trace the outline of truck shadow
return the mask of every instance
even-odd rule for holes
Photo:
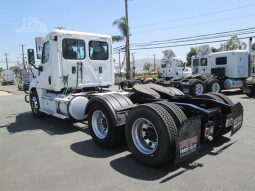
[[[118,172],[126,176],[140,180],[153,181],[161,179],[159,183],[164,183],[171,180],[171,179],[175,178],[188,171],[195,170],[196,168],[200,168],[204,166],[203,164],[195,162],[197,160],[201,158],[206,155],[216,156],[222,153],[226,149],[236,142],[229,143],[230,139],[226,137],[221,137],[213,142],[203,143],[202,147],[200,150],[199,154],[195,157],[185,162],[175,165],[170,164],[166,166],[158,168],[152,168],[145,165],[137,161],[131,154],[111,161],[110,164],[111,167]],[[216,149],[221,146],[223,146],[219,149]]]
[[[39,129],[44,131],[50,135],[57,135],[66,134],[78,131],[83,131],[88,134],[87,129],[83,129],[79,128],[73,123],[70,121],[66,121],[49,116],[46,116],[41,120],[34,117],[33,116],[31,112],[24,112],[26,113],[14,114],[5,118],[11,118],[15,117],[16,118],[15,122],[10,123],[6,125],[0,126],[0,128],[6,128],[10,134],[12,134],[26,131],[39,130]]]
[[[75,143],[70,146],[71,150],[78,154],[88,157],[95,158],[107,158],[116,155],[125,151],[129,149],[127,147],[124,143],[120,146],[112,149],[101,148],[100,146],[96,145],[92,138],[91,140],[87,140],[80,142]]]
[[[120,173],[126,176],[136,179],[150,181],[160,180],[159,184],[160,183],[164,183],[188,171],[195,170],[196,168],[200,168],[204,166],[204,165],[195,161],[199,159],[206,155],[209,155],[214,157],[217,156],[236,142],[231,142],[231,139],[223,136],[212,142],[203,142],[200,151],[198,155],[185,162],[175,165],[170,164],[164,167],[156,168],[149,167],[137,161],[133,155],[129,153],[125,156],[115,159],[110,162],[110,166],[115,170]],[[74,152],[83,156],[94,158],[108,158],[119,154],[127,151],[129,152],[128,148],[126,144],[124,144],[119,147],[112,149],[108,149],[102,148],[95,144],[93,140],[92,139],[79,142],[75,143],[70,146],[70,149]]]

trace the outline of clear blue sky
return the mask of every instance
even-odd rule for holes
[[[62,26],[69,29],[107,34],[119,34],[117,27],[112,25],[113,21],[124,16],[124,0],[46,0],[42,1],[26,0],[2,0],[0,7],[0,21],[1,27],[0,34],[0,61],[4,60],[4,52],[8,53],[10,61],[16,61],[21,55],[21,44],[26,44],[25,48],[34,48],[34,38],[37,36],[43,36],[49,32],[57,26]],[[155,40],[162,40],[225,31],[246,28],[255,26],[255,4],[254,0],[222,0],[206,1],[202,0],[184,1],[156,0],[133,0],[129,2],[129,21],[132,35],[131,38],[131,43],[136,43],[149,42]],[[157,58],[162,58],[162,49],[146,50],[135,51],[135,58],[138,59],[151,57],[155,53]],[[185,47],[177,47],[173,49],[177,56],[184,58],[191,46]],[[199,17],[196,16],[247,5],[251,5],[247,7]],[[22,24],[23,20],[29,21],[32,25],[33,30],[27,31],[22,28]],[[5,67],[4,63],[0,62],[0,67]],[[183,18],[189,18],[193,17],[195,18],[180,20]],[[114,44],[115,47],[121,44]],[[16,63],[10,63],[11,66]]]

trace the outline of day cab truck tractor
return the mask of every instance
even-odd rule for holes
[[[200,141],[205,140],[213,141],[215,137],[228,133],[234,134],[241,128],[243,120],[243,109],[240,103],[235,104],[226,96],[219,94],[206,94],[196,97],[186,96],[179,90],[175,88],[167,88],[154,84],[147,84],[135,85],[131,91],[112,91],[107,88],[113,84],[114,80],[112,57],[112,37],[107,35],[61,30],[54,30],[45,37],[44,42],[41,63],[38,67],[34,65],[35,61],[33,49],[28,49],[28,62],[39,70],[39,75],[31,81],[28,94],[25,98],[31,105],[32,114],[36,117],[42,117],[46,114],[65,120],[87,121],[94,142],[100,146],[110,148],[119,144],[124,138],[133,155],[141,162],[151,166],[160,166],[169,163],[178,163],[190,158],[199,151]]]
[[[249,62],[249,53],[244,50],[233,50],[229,51],[225,51],[221,52],[211,53],[202,57],[192,57],[192,75],[185,77],[179,78],[175,78],[170,81],[170,86],[176,87],[183,91],[184,93],[194,95],[200,95],[206,92],[218,93],[222,90],[226,90],[238,88],[242,88],[245,80],[249,77],[249,69],[250,71]]]

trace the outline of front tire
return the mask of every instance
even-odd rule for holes
[[[36,91],[32,91],[30,94],[30,102],[31,110],[34,116],[38,118],[41,118],[43,115],[42,111],[41,113],[40,110],[40,105],[37,93]]]

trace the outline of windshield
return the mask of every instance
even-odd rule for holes
[[[172,65],[171,61],[167,60],[162,60],[161,64],[161,68],[171,68],[172,66]]]
[[[184,66],[182,61],[178,59],[176,61],[176,66],[179,67],[183,67]]]

